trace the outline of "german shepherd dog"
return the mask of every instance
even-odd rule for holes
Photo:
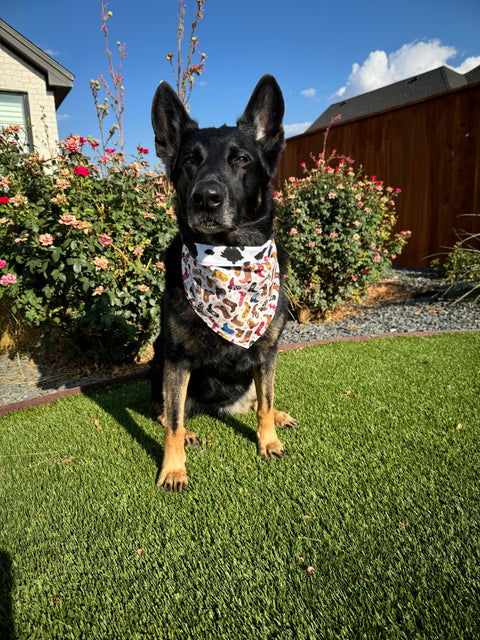
[[[256,408],[258,422],[257,437],[258,453],[263,459],[282,458],[285,453],[274,426],[297,426],[288,414],[273,409],[274,383],[278,341],[287,317],[287,302],[283,287],[286,264],[285,252],[274,240],[273,220],[274,212],[270,183],[284,144],[283,120],[284,104],[281,91],[274,77],[267,74],[260,79],[236,127],[201,128],[190,117],[171,86],[163,81],[157,88],[151,107],[156,150],[176,191],[176,215],[179,231],[167,250],[165,258],[165,290],[162,302],[161,332],[155,343],[151,374],[151,400],[158,419],[165,428],[164,456],[157,484],[167,491],[181,493],[187,485],[185,446],[199,445],[196,434],[184,428],[184,420],[200,412],[220,417]]]

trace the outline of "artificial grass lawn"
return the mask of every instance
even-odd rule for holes
[[[189,423],[204,441],[202,447],[187,452],[190,487],[182,496],[169,495],[154,486],[162,454],[163,429],[148,414],[148,382],[134,383],[89,396],[69,397],[55,404],[8,415],[0,421],[0,632],[0,638],[350,638],[476,638],[480,632],[480,491],[479,487],[480,383],[480,334],[459,334],[420,338],[377,339],[361,343],[335,343],[279,355],[275,404],[298,419],[299,429],[278,432],[289,454],[283,461],[262,462],[256,455],[254,413],[224,422],[201,416]]]

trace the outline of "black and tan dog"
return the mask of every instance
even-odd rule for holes
[[[284,252],[274,239],[273,220],[274,212],[270,183],[284,144],[283,120],[284,104],[280,88],[273,76],[265,75],[258,83],[237,126],[201,129],[190,117],[169,83],[161,82],[152,103],[152,117],[157,155],[161,158],[176,191],[176,213],[179,231],[166,252],[166,282],[162,305],[161,332],[155,343],[155,354],[152,366],[152,401],[158,417],[165,427],[165,449],[158,484],[168,491],[182,492],[187,484],[185,446],[198,444],[196,434],[184,428],[184,420],[200,412],[222,416],[256,408],[258,420],[257,441],[259,454],[263,459],[284,457],[284,450],[274,426],[296,426],[295,421],[287,414],[273,409],[274,380],[277,357],[277,344],[287,316],[287,303],[282,284],[287,265]]]

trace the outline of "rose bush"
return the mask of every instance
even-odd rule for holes
[[[401,190],[387,186],[375,176],[365,177],[360,170],[355,172],[351,166],[353,161],[344,157],[330,157],[327,161],[322,153],[318,158],[312,157],[315,166],[308,168],[303,162],[304,178],[289,178],[282,193],[276,193],[277,219],[276,224],[278,234],[289,254],[290,268],[287,280],[287,286],[291,304],[298,309],[312,307],[326,311],[354,297],[360,297],[369,285],[381,276],[400,252],[411,235],[410,231],[392,232],[397,220],[395,209],[395,199]],[[330,166],[331,160],[339,160],[335,167]]]
[[[51,335],[52,326],[71,340],[82,353],[88,352],[101,360],[115,362],[132,360],[151,336],[159,320],[159,304],[164,285],[163,254],[175,231],[171,188],[159,171],[150,171],[142,155],[147,151],[139,146],[137,157],[128,165],[117,149],[106,149],[103,155],[98,152],[96,141],[73,134],[63,142],[56,158],[46,161],[35,153],[24,153],[20,143],[19,126],[10,126],[0,132],[0,297],[8,296],[13,314],[20,311],[26,324],[46,326],[45,335]]]

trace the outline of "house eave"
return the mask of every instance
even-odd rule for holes
[[[53,91],[55,100],[55,107],[58,108],[65,98],[73,86],[74,75],[0,18],[0,42],[14,53],[45,75],[48,88]]]

